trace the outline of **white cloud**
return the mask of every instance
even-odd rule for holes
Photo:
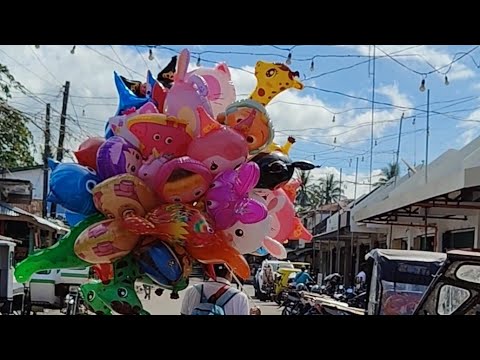
[[[420,72],[430,72],[435,68],[444,73],[448,70],[448,66],[454,59],[454,54],[446,51],[446,47],[441,48],[431,45],[425,45],[407,50],[413,45],[378,45],[378,49],[375,56],[386,56],[381,50],[389,54],[396,53],[395,55],[417,54],[417,56],[396,57],[395,59],[407,65]],[[476,73],[461,60],[453,64],[448,74],[449,80],[457,80],[468,79],[474,77]],[[371,55],[372,51],[369,45],[347,45],[346,47],[354,49],[363,55]],[[443,74],[436,73],[439,76],[444,77]]]
[[[462,147],[469,143],[473,140],[480,135],[480,128],[478,120],[480,119],[480,110],[475,110],[465,119],[466,121],[459,122],[456,127],[461,130],[459,134],[456,141],[459,146]]]

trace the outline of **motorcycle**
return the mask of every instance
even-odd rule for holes
[[[85,311],[82,297],[80,295],[79,286],[73,285],[69,287],[69,292],[65,298],[65,303],[66,307],[64,311],[65,315],[78,315],[85,314]]]

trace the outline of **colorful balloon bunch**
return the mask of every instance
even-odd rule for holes
[[[114,77],[119,96],[119,107],[116,114],[108,120],[105,138],[88,138],[75,153],[78,163],[60,163],[50,160],[51,173],[49,201],[59,204],[70,211],[67,217],[72,226],[71,231],[52,247],[37,252],[18,265],[16,275],[18,281],[27,282],[33,273],[45,269],[93,266],[100,280],[82,286],[81,290],[88,307],[98,314],[146,314],[134,290],[135,281],[143,281],[172,291],[171,298],[178,298],[178,292],[187,286],[192,262],[197,261],[204,264],[225,263],[242,279],[249,277],[249,267],[243,254],[270,254],[277,258],[286,258],[286,250],[282,244],[290,239],[310,240],[311,236],[295,215],[293,203],[298,182],[289,182],[296,168],[308,170],[314,167],[311,163],[291,160],[287,153],[294,141],[292,137],[283,148],[273,143],[274,129],[265,107],[274,96],[289,88],[303,89],[303,85],[297,80],[298,75],[282,64],[258,62],[256,66],[257,87],[249,99],[235,102],[236,94],[227,64],[222,63],[211,69],[201,68],[188,72],[190,57],[188,50],[183,50],[159,75],[156,81],[148,71],[146,83],[127,79],[115,73]]]

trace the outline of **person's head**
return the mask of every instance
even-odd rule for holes
[[[232,275],[229,269],[223,264],[215,264],[214,267],[215,276],[225,278],[226,280],[231,281],[232,279]]]
[[[304,266],[301,267],[301,272],[305,272],[306,271],[306,267]]]

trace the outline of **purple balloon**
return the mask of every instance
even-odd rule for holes
[[[140,153],[137,148],[128,142],[124,138],[117,136],[109,137],[105,143],[100,146],[97,155],[97,170],[99,177],[103,180],[118,175],[128,173],[136,176],[140,167],[142,164],[142,158]]]

